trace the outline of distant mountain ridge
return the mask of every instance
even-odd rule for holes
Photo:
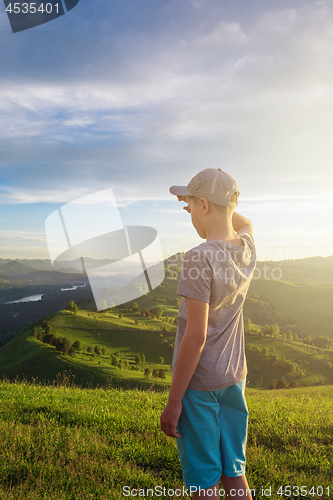
[[[284,263],[290,265],[309,265],[319,267],[328,267],[333,268],[333,255],[331,256],[325,257],[319,256],[303,258],[304,259],[289,260],[277,261],[280,263]]]
[[[53,268],[50,260],[32,259],[31,260],[25,259],[0,259],[0,274],[4,276],[14,278],[14,277],[26,275],[35,271],[51,272],[58,272],[74,274],[81,274],[82,266],[81,259],[76,259],[72,261],[66,261],[56,262]],[[85,265],[86,269],[90,269],[106,265],[115,261],[112,259],[97,260],[89,258],[85,258]]]
[[[327,257],[317,256],[298,259],[290,259],[275,261],[259,261],[262,262],[271,262],[292,265],[302,265],[306,264],[321,267],[333,267],[333,255]],[[0,272],[7,263],[15,263],[24,265],[36,270],[43,270],[52,271],[53,269],[50,259],[6,259],[0,258]],[[102,266],[112,262],[112,259],[94,260],[96,259],[86,258],[85,262],[91,262],[94,267],[98,265]],[[60,263],[62,268],[71,267],[77,268],[76,264],[81,260],[79,258],[71,261],[64,261],[58,262],[58,270]],[[172,259],[172,256],[166,260]]]

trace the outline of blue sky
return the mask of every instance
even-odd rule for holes
[[[333,254],[333,237],[329,222],[333,216],[333,140],[333,7],[330,1],[224,0],[81,0],[73,10],[50,23],[19,33],[11,32],[4,5],[0,3],[0,258],[48,258],[44,227],[46,217],[65,203],[94,192],[111,187],[119,204],[123,223],[130,225],[150,225],[158,230],[165,257],[176,251],[186,250],[200,241],[190,223],[188,215],[168,192],[170,185],[187,183],[198,171],[208,167],[223,168],[237,180],[241,191],[238,210],[253,221],[260,261]]]

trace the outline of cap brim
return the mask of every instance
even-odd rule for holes
[[[171,194],[179,196],[183,196],[187,195],[188,196],[192,196],[191,192],[190,192],[186,186],[171,186],[169,190]]]

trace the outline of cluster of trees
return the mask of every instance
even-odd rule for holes
[[[257,335],[261,339],[265,337],[281,337],[285,340],[291,341],[300,342],[306,345],[328,350],[333,349],[333,339],[323,336],[318,335],[313,337],[309,335],[305,337],[300,337],[302,333],[296,324],[287,323],[281,328],[277,323],[271,324],[265,324],[261,329],[259,334],[254,328],[251,319],[247,317],[244,317],[244,333],[248,335]]]
[[[269,386],[269,389],[273,390],[276,389],[284,389],[288,388],[290,389],[299,387],[299,383],[296,381],[292,380],[288,382],[283,378],[279,380],[273,379],[272,379]]]
[[[159,370],[155,369],[151,372],[152,371],[148,368],[147,367],[144,371],[144,375],[148,378],[151,376],[156,379],[158,378],[163,379],[167,378],[166,377],[165,371],[162,369]]]
[[[281,368],[287,372],[295,374],[295,375],[303,378],[306,374],[306,370],[300,368],[298,364],[279,356],[274,349],[271,351],[266,347],[261,348],[257,346],[252,346],[251,343],[248,347],[249,350],[255,353],[261,354],[264,357],[270,362],[271,366]]]
[[[324,349],[333,349],[333,339],[323,336],[318,336],[312,337],[309,335],[301,340],[306,345],[318,347]]]
[[[73,314],[77,314],[77,313],[79,309],[79,308],[76,303],[72,300],[70,300],[67,306],[67,310],[68,310]]]
[[[142,310],[140,315],[153,318],[160,319],[163,313],[163,311],[162,307],[158,306],[153,308],[152,308],[149,310]]]
[[[103,346],[97,346],[97,344],[94,348],[94,349],[90,346],[87,347],[87,352],[90,354],[94,352],[96,355],[100,356],[105,355],[106,351],[106,348]]]
[[[135,363],[138,364],[145,363],[145,355],[143,354],[139,355],[138,353],[135,357]]]
[[[38,329],[35,325],[32,332],[32,336],[38,340],[44,343],[55,347],[57,351],[69,356],[74,357],[77,351],[79,351],[82,349],[80,341],[76,340],[73,345],[67,337],[56,337],[56,330],[54,325],[50,325],[47,321],[44,320],[41,326],[42,330]]]

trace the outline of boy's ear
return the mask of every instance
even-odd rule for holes
[[[209,209],[209,202],[205,199],[207,198],[202,197],[199,201],[200,201],[200,205],[203,211],[203,213],[208,213]]]

